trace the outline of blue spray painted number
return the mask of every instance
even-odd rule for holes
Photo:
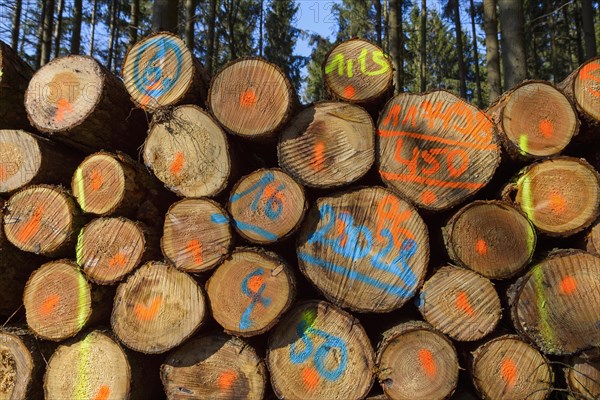
[[[182,51],[175,41],[169,37],[157,37],[141,45],[134,63],[134,82],[138,91],[151,97],[156,98],[165,94],[172,88],[179,79],[181,75],[183,64]],[[171,77],[163,76],[163,69],[161,63],[165,60],[170,60],[173,55],[175,59],[175,71]],[[149,51],[155,51],[154,56],[141,67],[142,57]]]
[[[262,294],[266,288],[266,283],[262,282],[258,288],[250,287],[250,282],[252,278],[259,277],[264,274],[264,268],[257,268],[245,277],[241,284],[242,293],[252,299],[250,303],[243,313],[238,327],[242,330],[247,330],[252,326],[251,315],[257,303],[259,303],[265,307],[269,306],[271,299],[262,296]]]
[[[292,363],[296,364],[305,363],[312,355],[317,372],[325,379],[331,381],[335,381],[345,372],[347,365],[347,348],[346,343],[343,339],[307,325],[307,320],[301,320],[296,328],[299,339],[302,341],[304,349],[297,351],[297,341],[290,345],[290,359]],[[327,369],[326,364],[326,358],[329,352],[337,348],[340,356],[339,365],[332,370]],[[315,351],[314,344],[309,335],[318,336],[325,339],[324,343],[318,346]]]

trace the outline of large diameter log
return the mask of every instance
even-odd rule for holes
[[[511,306],[511,318],[519,334],[531,341],[544,353],[560,355],[571,354],[595,346],[600,348],[600,336],[598,310],[600,306],[600,257],[578,250],[563,250],[555,253],[536,265],[510,288],[509,295]]]
[[[389,58],[380,47],[363,39],[353,38],[334,46],[326,56],[323,65],[323,73],[325,86],[332,97],[343,101],[362,104],[363,103],[376,102],[389,93],[393,82],[393,68]]]
[[[40,185],[36,186],[30,186],[20,190],[10,197],[6,205],[4,216],[4,231],[7,238],[11,243],[21,250],[47,256],[54,256],[71,254],[75,244],[77,232],[83,224],[81,212],[74,199],[64,190],[57,186]]]
[[[385,183],[419,207],[435,211],[447,209],[461,202],[474,194],[490,181],[500,162],[500,149],[495,126],[485,113],[456,96],[446,91],[435,91],[423,94],[402,93],[392,98],[385,106],[380,115],[378,123],[378,139],[376,151],[378,158],[380,174]]]
[[[74,151],[70,151],[50,140],[21,130],[0,130],[0,194],[13,192],[27,185],[46,183],[68,185],[70,177],[83,157]]]
[[[161,247],[164,257],[179,269],[191,273],[197,273],[209,271],[226,258],[230,253],[233,240],[230,219],[226,211],[216,202],[206,199],[184,199],[172,205],[166,214],[161,242]]]
[[[231,168],[231,162],[228,141],[221,127],[206,113],[198,107],[186,105],[175,108],[168,116],[155,117],[143,149],[144,162],[163,183],[172,191],[178,195],[188,197],[215,196],[221,192],[227,184]]]
[[[470,269],[490,279],[504,279],[512,277],[517,274],[527,266],[533,257],[537,238],[534,226],[524,213],[506,202],[498,201],[476,201],[460,208],[443,229],[445,246],[450,257],[456,264]]]
[[[425,320],[433,326],[453,339],[459,341],[472,341],[482,339],[494,330],[501,317],[501,306],[498,294],[489,280],[470,270],[452,266],[444,266],[426,281],[422,288],[418,303],[418,307]]]
[[[252,347],[240,339],[221,335],[205,335],[192,340],[181,347],[168,357],[161,367],[161,378],[166,395],[169,400],[198,399],[232,399],[260,400],[264,398],[267,376],[266,368],[263,361]]]
[[[294,179],[279,169],[260,169],[239,180],[232,190],[229,198],[228,209],[233,219],[233,223],[238,233],[248,241],[263,244],[277,242],[293,234],[299,227],[303,219],[307,206],[304,190]]]
[[[274,392],[279,398],[308,400],[315,399],[347,400],[364,398],[371,388],[374,378],[375,355],[369,339],[358,320],[340,309],[324,301],[310,301],[297,304],[277,326],[269,337],[268,350],[266,359]]]
[[[279,166],[305,186],[320,188],[331,188],[349,184],[364,176],[370,169],[374,161],[374,127],[372,119],[364,109],[355,105],[336,102],[320,102],[302,111],[295,116],[279,137],[278,152]]]
[[[100,284],[113,284],[120,281],[128,274],[143,263],[157,258],[160,254],[158,247],[158,234],[148,227],[141,223],[122,218],[100,218],[92,221],[79,232],[76,250],[76,261],[90,281]]]
[[[545,400],[553,390],[553,372],[549,362],[538,350],[513,335],[508,335],[496,338],[485,343],[476,349],[472,354],[471,373],[475,387],[482,398],[504,400],[520,399]]]
[[[301,272],[331,301],[339,306],[360,312],[387,312],[398,308],[407,302],[420,287],[425,277],[429,258],[429,245],[426,225],[412,206],[384,188],[372,187],[352,191],[318,199],[309,212],[300,232],[297,247],[297,253]]]
[[[558,157],[530,165],[520,172],[515,183],[508,184],[504,191],[504,198],[514,198],[515,205],[526,213],[538,231],[547,235],[563,237],[572,235],[586,229],[596,220],[600,212],[600,176],[594,168],[582,159],[566,157]]]
[[[207,104],[215,118],[229,133],[253,140],[268,139],[273,137],[287,122],[297,104],[297,97],[289,80],[277,66],[259,58],[243,58],[230,63],[223,68],[213,77],[209,90]]]
[[[408,321],[392,328],[383,333],[383,338],[378,347],[377,354],[377,363],[378,379],[387,397],[393,400],[443,400],[449,398],[454,392],[457,385],[459,370],[458,355],[451,341],[428,324],[420,321]]]
[[[559,86],[573,101],[576,105],[578,111],[583,120],[589,127],[598,126],[600,123],[600,56],[587,61],[569,75]]]
[[[115,298],[111,320],[112,329],[122,343],[129,348],[136,351],[149,354],[162,353],[180,344],[197,330],[203,321],[206,311],[205,297],[201,288],[189,275],[161,262],[149,262],[138,269],[124,282],[119,285]]]
[[[231,256],[218,267],[206,284],[206,288],[213,317],[220,325],[224,327],[226,332],[238,336],[253,336],[264,333],[274,326],[291,305],[295,297],[295,280],[293,272],[284,260],[276,254],[256,248],[241,248],[234,251]]]
[[[515,159],[527,159],[551,156],[559,154],[571,141],[572,137],[578,134],[579,128],[579,119],[574,106],[568,98],[552,84],[542,81],[527,81],[507,92],[486,111],[495,122],[504,146],[509,156]]]
[[[563,369],[566,383],[572,397],[576,400],[583,400],[600,398],[600,360],[590,360],[580,357],[573,357]]]
[[[30,80],[33,74],[31,67],[24,62],[19,56],[17,52],[0,40],[0,129],[29,129],[30,125],[27,116],[24,105],[24,99],[28,86]]]
[[[203,106],[206,98],[209,78],[207,72],[181,39],[175,35],[167,32],[160,32],[145,38],[134,45],[125,56],[122,72],[125,85],[134,102],[141,108],[152,112],[181,104],[198,104]]]
[[[89,153],[103,149],[112,151],[121,150],[131,155],[137,155],[138,149],[145,137],[146,125],[143,115],[135,111],[122,82],[92,57],[74,55],[55,59],[36,72],[30,82],[25,100],[25,104],[31,124],[38,130],[49,135],[58,140]]]

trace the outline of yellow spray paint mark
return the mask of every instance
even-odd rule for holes
[[[88,394],[88,388],[90,381],[90,364],[91,354],[90,335],[88,334],[79,344],[79,357],[77,357],[77,364],[76,377],[73,395],[73,399],[80,399],[87,398]]]
[[[524,155],[528,153],[528,135],[524,134],[521,134],[519,137],[519,152]]]
[[[535,212],[533,198],[531,179],[527,174],[519,180],[518,185],[521,189],[522,194],[521,196],[522,210],[526,213],[528,217],[531,221],[535,221]]]
[[[533,277],[535,286],[538,312],[540,321],[540,333],[547,346],[552,346],[555,342],[554,332],[549,324],[549,312],[547,306],[547,300],[544,289],[545,287],[543,280],[544,280],[543,271],[539,265],[534,267]]]
[[[84,183],[83,168],[77,168],[76,172],[75,173],[75,179],[77,186],[79,196],[78,197],[79,203],[81,207],[81,209],[85,211],[86,208],[85,199]]]

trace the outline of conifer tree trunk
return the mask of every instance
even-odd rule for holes
[[[502,36],[502,58],[505,76],[504,83],[505,90],[508,90],[527,78],[527,67],[524,40],[524,21],[523,4],[522,0],[498,0],[500,11],[500,21]]]
[[[483,0],[484,10],[484,26],[486,37],[485,41],[486,47],[487,80],[490,88],[489,101],[492,102],[496,100],[501,94],[501,80],[499,59],[498,26],[496,11],[496,0]]]
[[[264,17],[264,0],[260,0],[259,24],[259,56],[263,58],[263,37],[264,31],[263,33]]]
[[[54,19],[54,8],[55,0],[45,0],[45,11],[43,20],[41,51],[41,64],[42,66],[49,62],[50,58],[52,43],[52,30]]]
[[[595,32],[594,27],[594,18],[595,10],[592,4],[592,0],[582,0],[582,12],[583,26],[585,49],[585,60],[589,59],[597,55],[596,44]]]
[[[210,0],[210,9],[208,19],[208,38],[207,61],[207,67],[209,74],[213,73],[214,58],[216,53],[215,48],[215,34],[216,12],[216,6],[217,0]]]
[[[129,34],[130,46],[133,46],[137,41],[138,33],[137,31],[139,26],[140,0],[133,0],[131,3],[131,14],[129,30]]]
[[[111,14],[110,23],[110,28],[109,26],[110,32],[109,42],[108,57],[107,68],[111,71],[113,70],[114,50],[115,39],[116,30],[115,30],[117,22],[116,20],[117,16],[118,0],[111,0],[111,6],[110,10]]]
[[[59,57],[60,53],[60,46],[62,34],[62,20],[64,9],[64,0],[59,0],[57,15],[57,19],[55,28],[54,37],[55,40],[54,45],[54,56],[55,58]]]
[[[40,0],[38,4],[41,7],[41,11],[39,23],[36,33],[38,40],[36,46],[36,56],[34,65],[34,69],[39,69],[41,62],[42,57],[41,52],[42,48],[44,25],[43,20],[44,22],[46,11],[46,0]]]
[[[12,47],[16,52],[18,49],[19,39],[20,25],[22,6],[22,0],[15,0],[14,6],[14,10],[12,24],[11,36],[12,40],[11,45],[12,43]]]
[[[403,57],[402,28],[402,6],[403,0],[390,0],[390,31],[391,39],[390,52],[394,69],[394,80],[395,92],[396,94],[404,91]]]
[[[550,59],[551,59],[553,82],[556,83],[559,81],[558,70],[558,64],[556,44],[556,39],[554,30],[555,28],[555,18],[552,13],[549,17],[549,23],[550,49]]]
[[[420,28],[421,32],[420,55],[420,72],[421,90],[423,93],[426,89],[426,58],[427,54],[426,50],[427,20],[427,5],[426,0],[421,0],[421,24]]]
[[[460,0],[452,0],[453,4],[453,10],[455,26],[457,46],[457,52],[459,75],[459,84],[461,98],[462,97],[466,99],[467,94],[466,81],[466,76],[464,55],[462,37],[462,30],[460,18]]]
[[[475,20],[475,9],[473,0],[470,0],[470,12],[472,33],[473,47],[473,53],[475,68],[476,91],[477,99],[477,103],[479,107],[483,107],[482,93],[481,88],[481,80],[479,64],[479,56],[477,38]]]
[[[76,55],[80,53],[81,37],[82,13],[82,0],[75,0],[73,4],[73,23],[71,41],[71,48],[70,53]]]
[[[375,8],[376,16],[375,26],[376,34],[376,44],[380,47],[382,47],[382,35],[383,31],[382,20],[382,9],[381,0],[373,0]]]
[[[94,0],[92,16],[91,21],[91,29],[90,42],[90,46],[89,55],[93,57],[94,48],[95,32],[95,28],[97,16],[97,10],[98,0]]]
[[[188,48],[193,52],[194,44],[194,30],[195,18],[194,18],[196,6],[196,0],[185,0],[185,19],[186,17],[185,26],[185,32],[184,36],[185,42]]]
[[[155,0],[153,6],[152,29],[154,32],[165,31],[176,33],[178,16],[178,0]]]

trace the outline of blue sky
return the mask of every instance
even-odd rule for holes
[[[333,5],[337,3],[341,3],[341,0],[296,0],[299,6],[295,24],[296,27],[310,34],[316,33],[320,35],[331,39],[335,36],[336,30],[336,25],[334,16],[332,12]],[[308,38],[300,40],[297,44],[296,49],[297,54],[304,56],[310,55],[312,49],[308,46]]]

